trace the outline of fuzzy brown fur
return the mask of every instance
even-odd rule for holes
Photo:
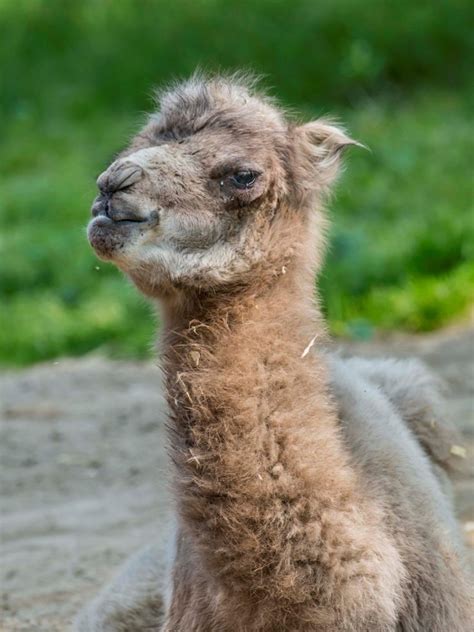
[[[88,235],[99,256],[114,261],[145,294],[160,301],[164,324],[161,347],[169,409],[169,452],[174,465],[174,485],[178,525],[171,598],[163,628],[164,632],[269,632],[273,631],[364,632],[468,632],[470,618],[466,582],[451,524],[453,516],[429,462],[409,428],[427,430],[414,404],[405,415],[397,408],[398,392],[390,394],[366,366],[346,381],[346,366],[332,363],[325,350],[326,333],[313,292],[314,275],[322,261],[325,219],[320,208],[338,169],[342,149],[353,142],[341,130],[324,120],[301,125],[287,121],[282,111],[239,78],[195,78],[161,95],[160,111],[98,182],[102,190]],[[244,189],[236,188],[230,175],[243,169],[259,172],[254,184]],[[385,436],[393,423],[400,439]]]

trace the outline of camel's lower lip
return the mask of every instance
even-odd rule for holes
[[[103,258],[111,258],[117,252],[123,249],[129,242],[134,240],[133,236],[143,222],[126,220],[115,221],[106,216],[98,216],[89,223],[87,233],[88,239],[91,245],[99,256]]]

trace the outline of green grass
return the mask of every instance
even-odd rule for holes
[[[352,133],[371,148],[371,153],[353,152],[333,206],[332,216],[334,220],[329,257],[321,280],[327,311],[334,330],[340,333],[355,333],[364,321],[366,331],[375,328],[421,331],[434,329],[463,314],[474,296],[474,214],[472,168],[472,120],[467,102],[460,96],[432,94],[416,98],[407,104],[374,104],[359,109],[348,117]]]
[[[165,2],[90,0],[73,3],[56,0],[0,0],[0,65],[2,69],[0,96],[2,175],[0,179],[0,364],[22,365],[64,354],[81,354],[100,347],[113,356],[147,356],[154,329],[152,309],[111,265],[96,261],[87,244],[84,230],[95,189],[95,177],[143,120],[143,111],[150,108],[152,86],[177,74],[187,74],[198,64],[208,67],[249,67],[268,74],[267,82],[284,101],[310,116],[330,112],[345,120],[353,136],[370,146],[371,152],[351,149],[344,174],[330,206],[333,223],[328,261],[319,281],[332,330],[342,335],[367,336],[377,329],[431,330],[463,315],[472,300],[474,285],[472,94],[469,84],[472,50],[467,1],[458,0],[414,3],[390,3],[356,0],[229,2],[214,0]]]

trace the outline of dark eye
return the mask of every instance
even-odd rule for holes
[[[244,171],[237,172],[230,177],[230,180],[235,187],[239,189],[247,189],[251,187],[255,182],[258,176],[256,172],[248,170]]]

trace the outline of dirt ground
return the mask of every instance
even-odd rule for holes
[[[67,630],[74,614],[104,583],[127,556],[146,542],[153,541],[163,547],[170,516],[163,426],[164,402],[159,387],[159,372],[152,363],[115,362],[94,355],[79,359],[67,359],[41,365],[19,372],[0,372],[1,543],[2,547],[0,585],[2,619],[0,629],[4,632],[51,632]],[[389,341],[344,345],[344,351],[370,355],[419,356],[447,381],[449,389],[449,414],[464,434],[463,444],[471,453],[474,446],[474,333],[463,328],[421,337],[398,337]],[[474,548],[474,486],[467,476],[456,481],[456,501],[459,517],[468,540]]]

